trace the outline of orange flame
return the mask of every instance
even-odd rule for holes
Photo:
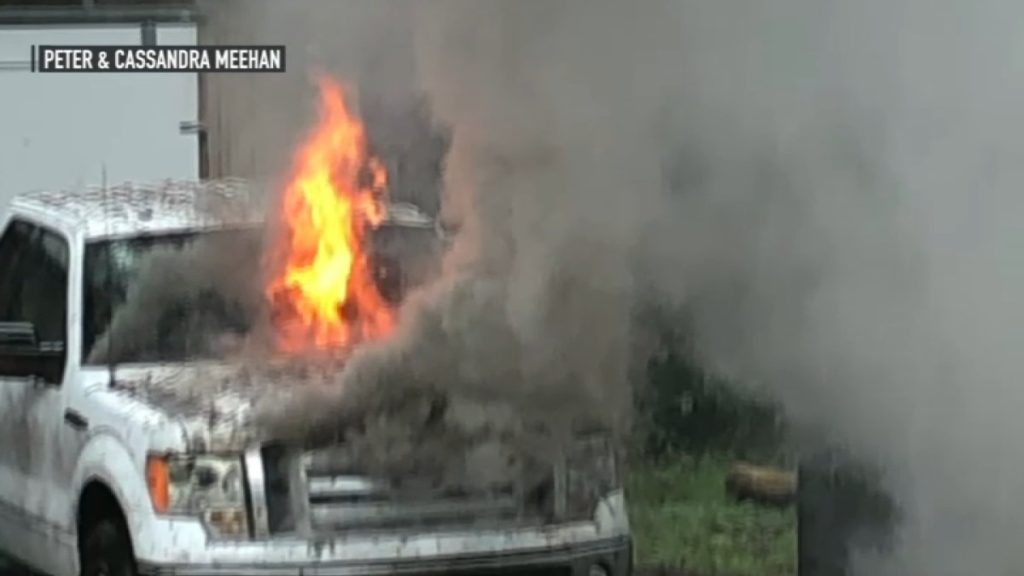
[[[321,348],[343,347],[363,339],[378,337],[390,331],[393,325],[393,314],[379,292],[371,276],[365,242],[368,229],[379,224],[385,213],[386,173],[382,164],[368,153],[365,131],[361,121],[349,108],[342,87],[328,78],[320,78],[320,121],[295,156],[293,175],[284,192],[282,210],[283,235],[277,246],[282,264],[277,275],[271,279],[266,291],[275,313],[274,322],[281,349],[292,352],[310,347]]]

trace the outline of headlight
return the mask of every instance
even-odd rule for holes
[[[580,438],[574,443],[565,460],[564,485],[565,511],[569,518],[580,519],[592,517],[599,501],[620,486],[617,454],[610,438],[602,435],[589,435]]]
[[[147,461],[147,483],[154,508],[159,514],[199,516],[215,536],[235,537],[247,535],[248,531],[243,478],[242,460],[240,456],[195,455],[183,456],[151,455]]]

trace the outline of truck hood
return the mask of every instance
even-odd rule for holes
[[[233,451],[246,449],[259,440],[257,427],[254,421],[257,404],[271,403],[278,399],[285,400],[288,390],[305,380],[286,368],[253,370],[242,364],[205,363],[117,366],[113,373],[111,387],[116,393],[126,394],[178,421],[183,425],[190,451]]]

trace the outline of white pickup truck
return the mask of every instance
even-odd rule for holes
[[[545,498],[480,500],[451,498],[396,502],[388,499],[387,487],[352,470],[340,470],[313,450],[287,450],[253,442],[251,414],[255,398],[273,392],[275,384],[246,375],[245,367],[226,365],[190,342],[174,342],[175,332],[153,326],[158,340],[131,342],[129,357],[96,362],[94,350],[111,321],[111,311],[130,291],[142,257],[161,246],[180,246],[209,235],[237,235],[244,240],[259,223],[248,212],[209,207],[247,193],[245,182],[166,182],[156,186],[125,186],[69,193],[41,192],[18,196],[0,221],[0,551],[39,571],[55,575],[208,574],[495,574],[624,575],[631,571],[632,545],[617,466],[606,443],[580,440],[583,450],[553,467]],[[435,233],[413,217],[396,224],[427,236]]]

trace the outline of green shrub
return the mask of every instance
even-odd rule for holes
[[[682,452],[695,455],[728,452],[742,458],[771,459],[779,446],[782,434],[779,415],[774,407],[739,393],[731,383],[710,373],[695,362],[688,346],[689,337],[685,330],[676,327],[660,326],[659,331],[659,351],[647,360],[636,398],[638,443],[644,455],[653,459]]]

